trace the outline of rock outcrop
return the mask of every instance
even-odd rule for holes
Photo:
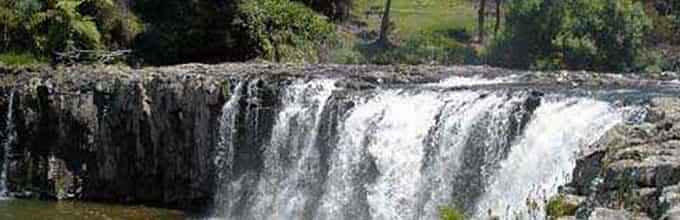
[[[640,123],[628,123],[619,125],[612,129],[596,143],[588,149],[578,161],[573,174],[573,181],[564,188],[563,193],[587,198],[578,204],[577,212],[573,213],[578,219],[680,219],[680,168],[680,99],[673,97],[654,98],[649,102],[645,119]]]

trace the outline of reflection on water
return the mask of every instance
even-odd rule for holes
[[[182,212],[173,210],[162,209],[139,206],[126,206],[105,204],[77,202],[52,202],[32,200],[25,200],[14,199],[10,200],[0,200],[0,219],[6,220],[20,219],[43,220],[74,220],[89,219],[96,220],[100,219],[107,220],[151,220],[155,219],[170,220],[179,220],[185,218]]]

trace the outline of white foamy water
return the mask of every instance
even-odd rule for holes
[[[221,158],[223,171],[218,183],[217,217],[225,219],[319,219],[323,220],[346,219],[401,220],[438,218],[438,209],[443,206],[455,206],[476,218],[485,218],[489,209],[504,219],[528,218],[526,203],[527,198],[543,199],[555,194],[558,186],[567,182],[578,151],[597,139],[609,128],[622,121],[622,113],[608,103],[587,98],[545,97],[525,91],[482,91],[478,90],[438,91],[417,88],[350,91],[334,87],[335,80],[316,79],[307,82],[299,80],[281,88],[277,97],[278,103],[271,119],[273,124],[269,130],[240,131],[236,118],[246,118],[258,112],[240,112],[244,108],[237,108],[238,100],[258,100],[257,94],[248,86],[239,85],[236,90],[247,89],[233,96],[225,105],[221,122],[223,141]],[[467,85],[506,82],[506,79],[490,80],[450,79],[449,85]],[[248,162],[245,171],[235,174],[230,169]],[[243,132],[270,132],[266,135],[246,136]],[[263,137],[267,137],[260,146],[253,145]],[[542,219],[542,211],[532,217]],[[243,148],[241,154],[235,147]]]
[[[490,209],[494,215],[506,219],[544,219],[542,205],[544,200],[557,193],[558,186],[565,184],[569,181],[574,166],[577,152],[594,142],[609,129],[623,120],[621,113],[607,103],[583,98],[569,98],[562,100],[551,100],[544,103],[537,109],[522,138],[516,143],[507,159],[501,163],[501,168],[494,176],[490,185],[478,205],[476,217],[482,219],[487,216]],[[533,212],[527,206],[527,201],[534,201],[540,206]]]
[[[217,172],[218,184],[225,184],[218,187],[215,201],[215,205],[220,207],[220,209],[227,210],[233,209],[238,201],[233,199],[239,188],[238,181],[231,184],[231,179],[235,178],[233,177],[234,154],[235,156],[234,144],[236,125],[236,118],[240,107],[239,102],[241,100],[243,91],[247,85],[248,81],[240,81],[232,93],[229,100],[225,104],[222,109],[222,114],[219,125],[220,125],[219,129],[220,138],[217,149],[217,155],[215,159],[216,168],[222,172]]]
[[[16,133],[13,114],[15,92],[11,91],[9,99],[8,111],[6,115],[6,120],[5,139],[2,143],[3,147],[3,155],[0,173],[0,199],[7,195],[7,173],[9,169],[9,155],[16,141]]]
[[[316,192],[315,188],[320,184],[320,153],[315,140],[319,130],[322,112],[327,101],[334,89],[335,80],[315,80],[308,83],[296,82],[287,89],[282,99],[284,103],[273,129],[271,141],[265,150],[264,169],[255,193],[254,204],[250,211],[252,216],[256,219],[298,219],[303,218],[308,207],[313,205],[310,200]]]
[[[483,78],[479,76],[471,76],[467,77],[459,76],[451,76],[444,79],[437,83],[428,84],[429,86],[438,87],[455,87],[466,86],[485,85],[496,84],[509,83],[516,82],[517,75],[509,75],[511,76],[498,77],[489,79],[487,78]]]
[[[430,129],[435,123],[435,116],[444,104],[444,100],[430,92],[412,95],[400,90],[391,90],[383,92],[356,107],[345,121],[339,133],[340,140],[332,157],[328,183],[323,197],[318,219],[347,219],[354,218],[393,219],[414,217],[416,192],[418,188],[423,156],[423,141]]]

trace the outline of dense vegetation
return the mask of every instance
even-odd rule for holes
[[[389,2],[390,13],[384,13],[386,1],[351,0],[123,0],[0,0],[0,61],[14,65],[48,62],[54,63],[126,63],[130,65],[164,65],[191,62],[213,63],[231,61],[267,60],[277,62],[323,62],[393,64],[482,64],[525,69],[581,69],[607,71],[642,71],[655,72],[680,69],[680,0],[585,0],[563,1],[540,0],[394,0]],[[380,36],[387,36],[379,42]]]
[[[615,71],[623,71],[632,70],[645,64],[636,63],[636,59],[640,58],[643,54],[643,36],[649,31],[651,24],[643,9],[642,5],[629,0],[585,0],[563,1],[521,0],[509,0],[508,5],[508,11],[505,29],[498,38],[490,52],[494,59],[489,59],[495,63],[512,67],[527,68],[554,68],[599,69]]]

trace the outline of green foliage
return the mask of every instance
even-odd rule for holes
[[[463,220],[465,219],[463,213],[457,209],[449,207],[440,207],[439,212],[440,220]]]
[[[220,1],[206,0],[187,1],[183,0],[141,0],[135,4],[135,10],[142,20],[152,25],[137,38],[134,48],[138,55],[145,63],[162,65],[189,62],[197,62],[212,63],[228,61],[240,61],[259,58],[281,62],[318,62],[319,48],[334,40],[334,25],[300,3],[287,0]]]
[[[31,39],[33,38],[26,28],[26,24],[31,19],[32,15],[42,7],[42,3],[37,0],[4,0],[0,2],[0,41],[2,44],[0,50],[5,52],[15,50],[29,48],[33,45]]]
[[[3,19],[0,23],[3,36],[1,42],[5,44],[0,49],[5,52],[12,51],[19,51],[26,54],[31,53],[41,57],[51,57],[58,53],[67,52],[75,49],[94,50],[112,49],[111,45],[117,45],[113,48],[126,48],[130,43],[111,43],[120,41],[119,32],[130,32],[129,36],[135,34],[129,30],[141,27],[128,27],[106,28],[105,22],[117,22],[126,18],[133,19],[131,15],[126,15],[110,0],[5,0],[0,3],[0,15]],[[113,11],[118,11],[118,13],[109,13]]]
[[[503,32],[490,47],[489,60],[492,64],[521,68],[549,69],[554,68],[589,69],[616,71],[630,71],[642,68],[635,63],[644,48],[643,41],[644,34],[648,31],[651,24],[644,11],[642,5],[631,0],[586,0],[564,1],[530,0],[510,0],[507,4],[506,26]]]
[[[262,58],[279,62],[317,62],[319,57],[318,50],[323,44],[335,43],[331,41],[335,38],[335,30],[333,25],[323,18],[316,14],[310,9],[301,4],[287,0],[255,0],[245,2],[239,6],[239,10],[241,13],[237,20],[237,22],[246,32],[257,47]]]
[[[34,47],[40,51],[47,53],[64,51],[72,48],[87,49],[102,49],[101,34],[98,29],[93,17],[84,15],[79,11],[79,7],[87,1],[83,0],[60,0],[58,1],[49,1],[44,5],[42,10],[37,12],[32,15],[29,21],[28,28],[34,37]],[[97,4],[112,4],[110,1],[100,0],[96,0]],[[95,0],[87,0],[89,2]]]
[[[570,204],[565,201],[565,197],[563,195],[559,195],[559,196],[554,197],[549,200],[545,208],[546,214],[550,219],[557,219],[561,217],[568,216],[572,216],[576,214],[577,206],[573,204]]]
[[[24,52],[8,52],[6,53],[0,53],[0,64],[12,66],[24,66],[40,64],[45,62],[45,60],[37,57],[32,54]]]
[[[116,4],[102,4],[95,1],[84,2],[81,6],[81,11],[92,16],[97,28],[100,30],[102,43],[106,45],[110,49],[126,49],[130,48],[132,43],[136,36],[144,30],[140,19],[123,6]]]

